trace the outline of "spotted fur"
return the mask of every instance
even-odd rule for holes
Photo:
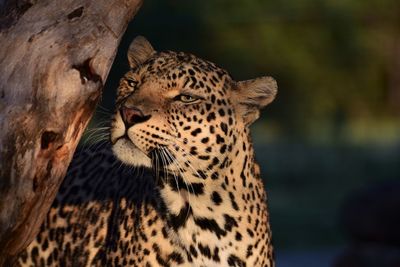
[[[131,68],[121,80],[118,92],[116,112],[112,122],[110,144],[98,149],[86,149],[76,154],[63,184],[36,238],[18,260],[19,266],[239,266],[274,266],[271,238],[265,192],[259,168],[254,159],[254,153],[248,126],[259,117],[259,110],[274,99],[276,92],[276,83],[272,78],[266,77],[240,82],[234,81],[226,71],[209,62],[186,53],[166,52],[156,52],[142,36],[132,42],[128,55]]]

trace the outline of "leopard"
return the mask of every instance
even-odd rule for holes
[[[138,36],[130,44],[127,55],[130,69],[120,80],[108,140],[105,144],[78,149],[54,201],[35,239],[19,257],[15,266],[139,266],[150,267],[187,266],[206,267],[223,266],[274,267],[275,263],[266,193],[259,166],[256,161],[249,126],[260,117],[260,110],[272,102],[277,94],[277,83],[272,77],[268,76],[236,82],[229,73],[215,64],[186,52],[156,51],[145,37]]]

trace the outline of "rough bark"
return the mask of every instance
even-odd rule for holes
[[[0,214],[0,266],[8,266],[11,258],[28,245],[35,235],[56,194],[81,135],[93,113],[96,104],[101,94],[101,90],[115,55],[118,44],[129,22],[141,5],[141,0],[24,0],[10,1],[0,0],[1,15],[0,22]]]

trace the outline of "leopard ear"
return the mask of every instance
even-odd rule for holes
[[[237,82],[235,88],[234,92],[235,96],[234,98],[237,106],[237,110],[238,114],[244,121],[246,125],[249,125],[255,121],[259,117],[260,109],[261,109],[273,101],[277,93],[277,84],[275,80],[271,77],[261,77],[255,79]]]
[[[155,51],[147,39],[142,36],[137,36],[132,42],[129,47],[127,57],[128,55],[128,58],[129,64],[131,68],[134,68],[143,63],[155,53]]]

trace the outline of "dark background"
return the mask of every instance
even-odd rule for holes
[[[258,161],[261,166],[269,197],[272,227],[278,266],[368,266],[360,264],[340,265],[346,252],[359,243],[358,237],[350,229],[360,216],[364,218],[361,224],[375,219],[367,206],[365,214],[357,215],[364,202],[357,206],[357,197],[388,184],[400,179],[400,0],[335,0],[330,1],[316,0],[291,1],[287,0],[233,0],[194,1],[176,0],[146,1],[127,31],[106,85],[100,110],[93,119],[90,127],[97,127],[105,118],[104,109],[112,111],[115,92],[120,77],[127,69],[126,51],[132,39],[139,34],[145,36],[157,50],[172,50],[189,52],[214,62],[228,70],[236,80],[248,79],[264,75],[273,76],[278,82],[279,89],[277,99],[263,111],[262,117],[252,128]],[[387,195],[387,189],[381,189],[381,195]]]

